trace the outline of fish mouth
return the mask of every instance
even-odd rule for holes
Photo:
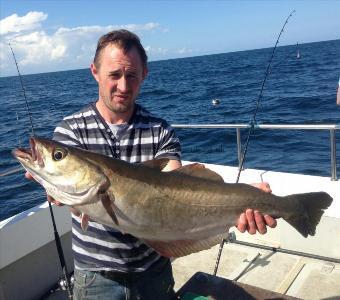
[[[13,156],[19,160],[20,162],[27,163],[31,165],[37,165],[41,168],[45,167],[44,166],[44,163],[42,157],[42,156],[38,148],[38,146],[34,138],[29,138],[30,148],[17,148],[12,151]]]

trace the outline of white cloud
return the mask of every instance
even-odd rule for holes
[[[5,18],[1,20],[0,21],[0,35],[4,35],[10,33],[17,33],[23,31],[27,31],[38,28],[40,27],[40,23],[46,19],[47,19],[48,15],[43,13],[44,12],[30,12],[25,15],[26,16],[20,17],[16,14],[14,14]]]
[[[82,26],[71,28],[62,27],[57,30],[55,34],[68,34],[72,33],[73,34],[94,33],[96,34],[101,33],[103,34],[110,31],[118,29],[126,29],[135,32],[148,31],[156,29],[161,26],[157,23],[149,22],[151,23],[141,24],[135,24],[119,25],[97,26]]]
[[[191,49],[185,48],[187,47],[184,47],[176,51],[177,53],[182,55],[185,54],[189,54],[193,52],[193,50]]]
[[[51,54],[51,59],[53,60],[63,57],[65,53],[66,49],[65,45],[57,45],[56,47],[52,49]]]
[[[151,22],[143,24],[110,25],[106,26],[80,26],[71,28],[65,27],[61,27],[50,34],[46,33],[42,28],[41,23],[47,19],[47,14],[40,12],[30,12],[23,16],[18,16],[15,14],[0,20],[0,35],[2,35],[0,46],[3,50],[7,47],[6,43],[10,42],[16,55],[18,62],[24,73],[40,72],[55,71],[66,69],[76,69],[88,67],[93,57],[97,41],[100,36],[112,30],[124,28],[140,34],[151,31],[157,30],[161,30],[160,24]],[[1,76],[5,76],[3,73],[7,72],[7,68],[13,69],[12,59],[8,50],[7,53],[0,55],[0,68]],[[151,50],[160,53],[166,53],[165,49],[160,48]]]
[[[156,29],[160,26],[158,23],[157,23],[150,22],[143,25],[139,25],[135,24],[126,25],[126,29],[128,30],[135,31],[148,31]]]
[[[145,47],[144,47],[147,53],[147,54],[156,55],[160,55],[158,54],[164,55],[168,53],[169,51],[170,50],[165,48],[159,47],[153,47],[149,45]]]
[[[191,56],[196,53],[200,53],[199,52],[196,48],[195,50],[185,47],[183,47],[179,49],[173,48],[156,47],[149,45],[144,47],[149,57],[153,60],[160,60],[172,58],[177,57],[184,57]]]

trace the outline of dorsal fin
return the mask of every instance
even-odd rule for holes
[[[191,176],[212,180],[222,182],[224,182],[223,178],[220,175],[213,171],[207,168],[202,164],[197,163],[193,163],[193,164],[186,165],[182,167],[175,170],[174,171],[174,172],[178,172],[186,174]]]
[[[168,164],[169,160],[168,158],[161,158],[159,159],[154,159],[150,160],[140,163],[141,164],[148,167],[159,169],[160,171],[164,169],[164,167]]]

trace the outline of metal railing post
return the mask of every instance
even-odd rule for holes
[[[236,128],[237,142],[237,148],[238,160],[238,164],[240,170],[241,164],[242,154],[242,150],[241,135],[240,128]]]
[[[337,173],[336,150],[336,135],[335,137],[336,130],[340,130],[340,124],[257,124],[256,127],[257,128],[265,130],[269,129],[282,130],[330,130],[331,164],[331,180],[337,180]],[[241,134],[240,130],[243,128],[248,128],[251,126],[248,124],[173,124],[172,126],[176,128],[196,128],[223,129],[236,129],[237,138],[237,142],[238,168],[240,169],[242,157],[242,151]],[[0,172],[0,177],[2,175]]]
[[[336,130],[332,129],[330,131],[331,153],[331,179],[332,181],[336,181],[337,179],[337,170],[336,153],[336,144],[335,131]]]

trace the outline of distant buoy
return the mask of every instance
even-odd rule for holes
[[[296,53],[296,58],[299,59],[301,58],[301,55],[299,49],[299,44],[297,43],[296,47],[297,55]]]
[[[213,99],[212,102],[213,105],[215,106],[219,104],[220,104],[220,100],[218,99]]]

